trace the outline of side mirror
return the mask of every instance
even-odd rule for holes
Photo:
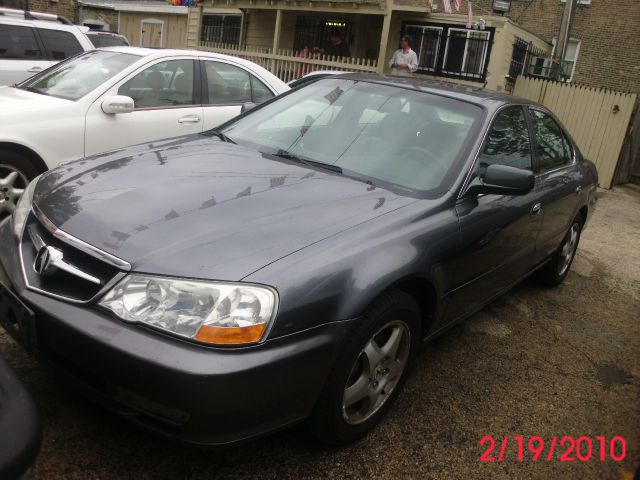
[[[131,97],[119,95],[115,95],[106,98],[102,103],[102,109],[104,113],[109,114],[118,114],[129,113],[133,111],[135,106],[134,101]]]
[[[241,110],[241,114],[246,112],[256,107],[257,106],[255,103],[251,102],[246,102],[242,104]]]
[[[533,189],[535,182],[535,177],[533,172],[509,166],[496,164],[493,164],[488,166],[482,179],[478,178],[474,179],[467,189],[466,195],[492,194],[507,195],[525,195]]]

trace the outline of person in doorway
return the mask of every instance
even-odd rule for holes
[[[391,74],[394,75],[406,76],[416,71],[418,67],[418,61],[416,53],[411,48],[412,38],[408,35],[403,35],[400,40],[400,48],[395,51],[389,62],[389,66],[391,69]]]
[[[329,42],[321,52],[328,56],[343,57],[350,57],[350,49],[344,41],[341,34],[338,30],[334,30],[330,32]]]

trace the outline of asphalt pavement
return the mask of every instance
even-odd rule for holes
[[[241,446],[219,450],[190,449],[146,432],[84,400],[26,354],[4,332],[0,333],[0,350],[33,395],[43,423],[44,443],[32,476],[37,479],[308,479],[316,478],[343,479],[632,479],[640,458],[640,189],[628,187],[601,192],[595,215],[583,235],[574,265],[564,284],[555,289],[544,289],[529,279],[467,321],[454,328],[424,348],[399,400],[376,431],[356,444],[341,449],[323,447],[311,438],[301,426]],[[593,445],[591,459],[581,460],[564,437],[588,437]],[[618,461],[611,458],[610,443],[615,436],[626,441],[626,455]],[[490,446],[489,435],[495,442],[495,448],[486,455],[495,461],[482,461],[481,457]],[[615,440],[613,456],[621,458],[621,439]],[[539,436],[545,442],[537,461],[532,460],[541,443],[532,436]],[[588,442],[582,439],[580,457],[587,458]],[[606,443],[605,461],[601,460],[600,442]],[[558,442],[550,459],[549,453],[554,436]],[[523,443],[522,459],[518,450],[518,435]]]

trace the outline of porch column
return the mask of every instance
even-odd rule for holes
[[[272,52],[273,54],[277,54],[279,47],[282,19],[282,10],[277,8],[276,15],[275,28],[273,41]],[[276,60],[272,58],[271,63],[271,67],[270,69],[273,74],[275,74]]]
[[[390,29],[392,11],[388,10],[383,19],[383,24],[380,41],[379,56],[378,55],[377,73],[382,75],[387,60],[386,53]]]

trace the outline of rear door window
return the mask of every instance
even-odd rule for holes
[[[0,59],[27,60],[41,60],[43,56],[33,29],[29,27],[23,26],[0,24]]]
[[[558,124],[550,115],[538,110],[530,110],[534,134],[535,136],[540,173],[542,173],[562,167],[571,163],[571,154],[567,140],[562,130]]]
[[[63,31],[47,29],[37,29],[45,47],[48,60],[60,61],[77,54],[83,52],[83,48],[73,34]]]
[[[205,89],[208,94],[208,105],[240,105],[244,103],[252,101],[251,85],[249,73],[242,69],[233,65],[214,61],[204,61],[206,80],[206,85]]]

